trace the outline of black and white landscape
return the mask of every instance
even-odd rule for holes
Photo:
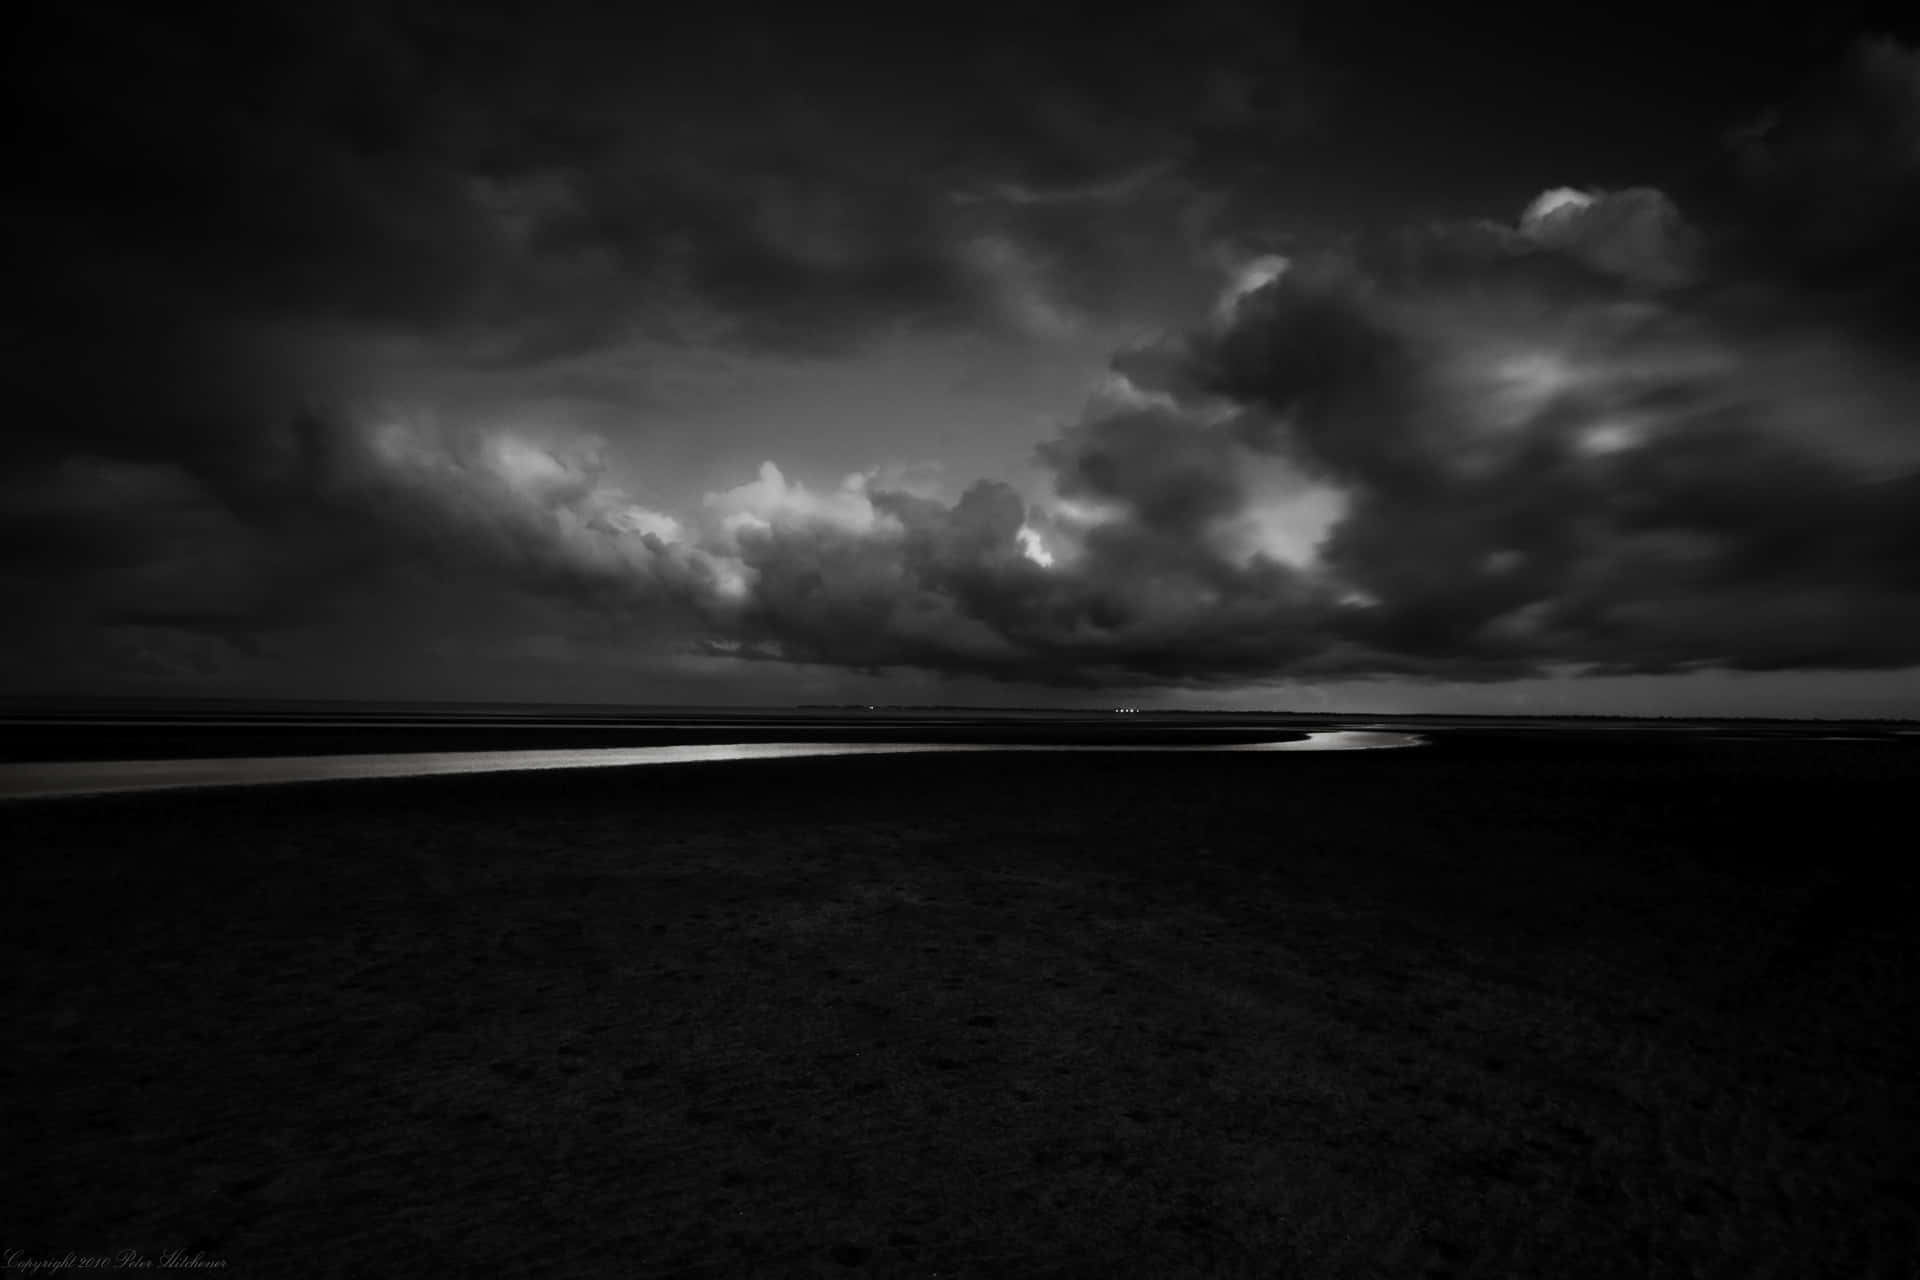
[[[1920,42],[1907,15],[1845,6],[1773,18],[1630,4],[1592,15],[1388,4],[980,5],[907,9],[426,0],[168,8],[31,2],[10,28],[0,491],[0,848],[8,884],[0,1249],[8,1272],[201,1269],[274,1276],[1907,1277],[1920,1271],[1920,999],[1911,799],[1920,783]]]

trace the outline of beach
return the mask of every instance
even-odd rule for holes
[[[241,1274],[761,1275],[1906,1276],[1920,1259],[1920,1020],[1911,860],[1889,855],[1920,772],[1914,741],[1751,742],[1568,734],[1445,736],[1413,751],[885,755],[306,784],[21,803],[0,808],[11,893],[1,950],[16,982],[7,1104],[6,1242],[31,1254],[197,1251]]]

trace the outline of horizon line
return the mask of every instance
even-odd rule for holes
[[[16,708],[50,710],[111,706],[190,709],[194,707],[359,709],[364,712],[462,710],[573,712],[601,716],[635,713],[699,712],[738,715],[805,712],[962,712],[979,715],[1026,713],[1095,716],[1121,714],[1152,716],[1279,716],[1321,720],[1482,720],[1733,721],[1775,723],[1859,723],[1920,724],[1916,716],[1614,713],[1524,711],[1438,712],[1303,710],[1266,707],[1225,708],[1029,705],[958,703],[780,703],[725,704],[678,702],[635,703],[460,699],[370,699],[331,697],[271,697],[201,694],[0,694],[0,716]]]

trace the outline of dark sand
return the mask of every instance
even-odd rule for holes
[[[39,1257],[196,1248],[240,1275],[909,1276],[1909,1277],[1920,1272],[1920,1025],[1912,829],[1920,739],[1791,743],[1623,736],[1457,734],[1413,750],[1329,754],[900,756],[345,783],[0,806],[10,1003],[0,1247]]]

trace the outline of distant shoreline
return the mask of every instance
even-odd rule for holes
[[[1920,729],[1865,722],[1658,721],[1387,717],[1232,716],[1206,719],[1161,715],[843,715],[784,713],[580,717],[410,714],[401,712],[359,713],[335,708],[313,716],[261,709],[248,713],[101,713],[92,717],[0,716],[0,766],[57,763],[321,757],[447,753],[560,752],[834,743],[884,745],[898,744],[1157,747],[1250,745],[1331,733],[1400,733],[1456,740],[1462,735],[1542,740],[1584,736],[1618,742],[1659,738],[1681,741],[1728,735],[1764,739],[1868,737],[1894,739],[1919,734]]]
[[[953,704],[808,704],[762,705],[552,703],[95,695],[81,696],[0,694],[0,725],[28,720],[97,720],[110,717],[209,719],[339,718],[362,722],[434,720],[520,722],[557,719],[596,723],[678,721],[696,718],[728,721],[892,718],[961,717],[971,721],[1022,721],[1035,717],[1067,721],[1110,722],[1120,713],[1143,721],[1290,722],[1319,725],[1359,721],[1483,725],[1732,725],[1920,727],[1920,717],[1785,717],[1779,716],[1538,713],[1440,713],[1249,709],[988,706]]]

